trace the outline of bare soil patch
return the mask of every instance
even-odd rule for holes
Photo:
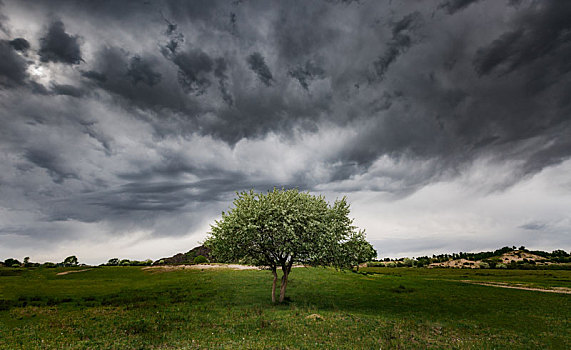
[[[152,266],[144,267],[141,269],[146,270],[171,271],[189,269],[217,269],[217,268],[221,269],[244,270],[256,270],[261,269],[256,266],[233,264],[197,264],[195,265],[172,265]]]
[[[489,282],[469,280],[461,280],[461,282],[480,285],[487,286],[503,288],[524,290],[546,292],[564,294],[571,294],[571,288],[563,287],[553,287],[548,289],[544,288],[531,287],[521,284],[510,284],[502,282]]]
[[[88,271],[93,269],[83,269],[81,270],[75,270],[62,272],[55,274],[58,275],[66,275],[70,273],[75,273]]]
[[[262,267],[248,265],[232,264],[223,264],[218,263],[214,264],[207,264],[185,265],[169,265],[151,266],[143,267],[142,270],[154,270],[164,272],[179,270],[190,269],[201,269],[199,270],[208,269],[221,269],[244,270],[261,270],[264,268]],[[306,267],[303,265],[294,265],[293,268]]]

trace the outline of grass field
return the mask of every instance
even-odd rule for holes
[[[316,268],[297,268],[292,271],[288,288],[289,303],[275,306],[270,303],[271,274],[267,271],[222,269],[161,271],[143,270],[139,267],[105,267],[64,275],[55,274],[72,269],[0,269],[0,349],[241,349],[417,349],[433,348],[486,349],[571,349],[571,295],[492,287],[467,283],[462,281],[490,281],[538,287],[571,287],[571,271],[561,271],[415,269],[365,268],[363,274]]]

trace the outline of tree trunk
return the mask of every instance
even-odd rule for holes
[[[276,301],[275,290],[276,292],[276,286],[278,278],[276,268],[274,265],[272,268],[272,273],[274,277],[273,281],[272,290],[272,303],[275,303]]]
[[[293,264],[293,257],[290,262],[286,265],[282,265],[283,276],[282,277],[280,293],[280,297],[279,302],[281,303],[284,301],[286,289],[287,287],[288,277],[291,270],[291,268]]]
[[[284,301],[286,289],[287,287],[287,282],[289,271],[286,270],[288,269],[284,269],[284,274],[282,277],[280,292],[280,296],[279,301],[281,303]]]

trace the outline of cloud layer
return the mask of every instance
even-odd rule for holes
[[[346,195],[357,204],[354,214],[364,225],[382,255],[444,249],[465,250],[493,247],[503,241],[492,239],[489,233],[532,243],[531,232],[549,234],[542,247],[570,249],[564,231],[571,228],[569,215],[554,207],[558,215],[518,216],[514,221],[497,219],[500,228],[474,224],[465,240],[455,244],[453,239],[470,213],[443,208],[425,219],[439,224],[426,226],[425,232],[406,225],[412,215],[418,216],[419,195],[444,183],[454,184],[454,193],[470,190],[470,196],[452,196],[457,206],[468,208],[480,201],[490,201],[503,193],[518,198],[523,184],[553,175],[552,169],[566,169],[571,155],[571,72],[570,5],[562,1],[438,1],[406,2],[264,2],[172,1],[142,2],[4,1],[0,7],[0,223],[0,256],[30,248],[49,259],[49,250],[63,242],[118,242],[132,236],[143,242],[161,239],[203,239],[211,221],[229,206],[235,191],[253,188],[261,191],[283,186],[324,193],[330,198]],[[540,208],[553,202],[565,205],[571,189],[568,183],[557,182],[556,195],[545,195],[543,187],[532,187]],[[398,208],[400,222],[388,228],[382,215],[368,215],[379,208]],[[403,246],[412,239],[423,242],[405,250],[388,231],[400,226]],[[182,249],[165,246],[161,252],[145,251],[150,258]],[[520,203],[510,202],[512,212],[522,212]],[[494,215],[474,207],[481,219]],[[105,252],[91,254],[90,260],[104,259]],[[453,211],[459,220],[451,220],[447,212]],[[435,204],[441,194],[432,193]]]

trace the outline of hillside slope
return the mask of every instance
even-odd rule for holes
[[[468,268],[473,268],[490,267],[486,265],[494,264],[499,267],[506,267],[511,264],[511,265],[521,263],[527,263],[539,266],[552,264],[554,263],[543,257],[523,250],[517,250],[508,252],[498,256],[487,259],[473,261],[465,259],[454,259],[442,262],[436,262],[428,265],[429,268],[434,267]]]
[[[211,250],[203,245],[200,246],[196,247],[185,253],[179,253],[173,256],[159,259],[152,264],[155,265],[173,265],[194,264],[194,258],[200,255],[204,256],[212,263]]]

